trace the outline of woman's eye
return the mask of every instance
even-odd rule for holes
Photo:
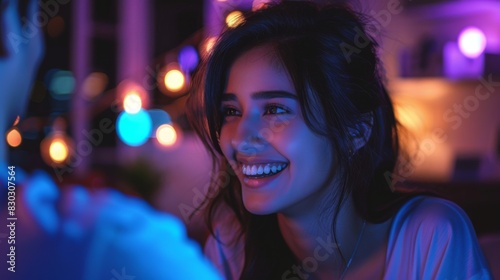
[[[238,110],[232,107],[224,107],[222,111],[224,116],[239,116],[240,114]]]
[[[265,114],[272,114],[270,115],[279,114],[284,114],[289,113],[289,110],[281,106],[275,105],[270,105],[266,107]]]

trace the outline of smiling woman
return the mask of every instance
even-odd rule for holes
[[[285,69],[272,63],[273,51],[269,46],[253,48],[238,58],[230,69],[226,90],[222,97],[223,123],[220,134],[220,145],[224,155],[234,169],[238,170],[238,178],[241,183],[243,202],[247,210],[254,214],[289,213],[300,213],[305,209],[312,209],[324,199],[328,191],[327,177],[332,164],[329,150],[331,148],[326,138],[316,134],[307,126],[301,113],[298,97],[293,85]]]
[[[294,1],[270,6],[248,15],[243,23],[224,32],[218,40],[198,77],[199,87],[190,98],[192,124],[214,157],[214,167],[225,171],[230,180],[222,186],[215,179],[213,187],[219,192],[209,201],[207,215],[212,234],[206,244],[206,252],[227,279],[362,279],[467,278],[490,279],[489,273],[469,220],[462,210],[450,202],[437,198],[399,193],[391,189],[392,182],[385,176],[394,169],[399,155],[398,128],[391,102],[380,76],[375,41],[366,33],[361,17],[345,6],[319,6],[309,2]],[[346,53],[345,45],[356,46],[361,36],[367,39],[363,46]]]

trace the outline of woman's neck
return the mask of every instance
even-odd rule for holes
[[[304,277],[309,279],[324,278],[320,275],[328,275],[330,280],[334,276],[340,276],[344,270],[346,265],[343,258],[347,262],[351,256],[359,237],[363,222],[361,218],[357,215],[350,196],[341,208],[337,220],[335,227],[332,227],[333,217],[321,218],[322,213],[318,213],[314,211],[309,211],[300,216],[288,216],[284,214],[278,214],[278,222],[283,237],[286,243],[295,256],[298,261],[299,267],[296,267],[294,273],[300,277]],[[332,229],[335,229],[336,239],[333,234]],[[340,255],[339,248],[342,253],[343,259]]]

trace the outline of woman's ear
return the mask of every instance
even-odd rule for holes
[[[371,135],[373,124],[373,115],[370,111],[370,113],[365,113],[359,122],[352,128],[348,128],[349,134],[350,139],[351,137],[351,142],[353,145],[353,149],[354,149],[353,153],[357,151],[365,145],[368,141]]]

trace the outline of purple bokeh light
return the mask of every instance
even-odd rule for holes
[[[478,28],[474,27],[468,27],[461,31],[459,36],[458,41],[459,48],[463,55],[469,58],[473,59],[479,57],[484,51],[486,47],[487,41],[485,34]]]
[[[190,45],[187,45],[180,50],[178,57],[178,59],[181,69],[186,72],[190,72],[194,70],[197,66],[199,62],[199,57],[198,53],[194,47]]]

